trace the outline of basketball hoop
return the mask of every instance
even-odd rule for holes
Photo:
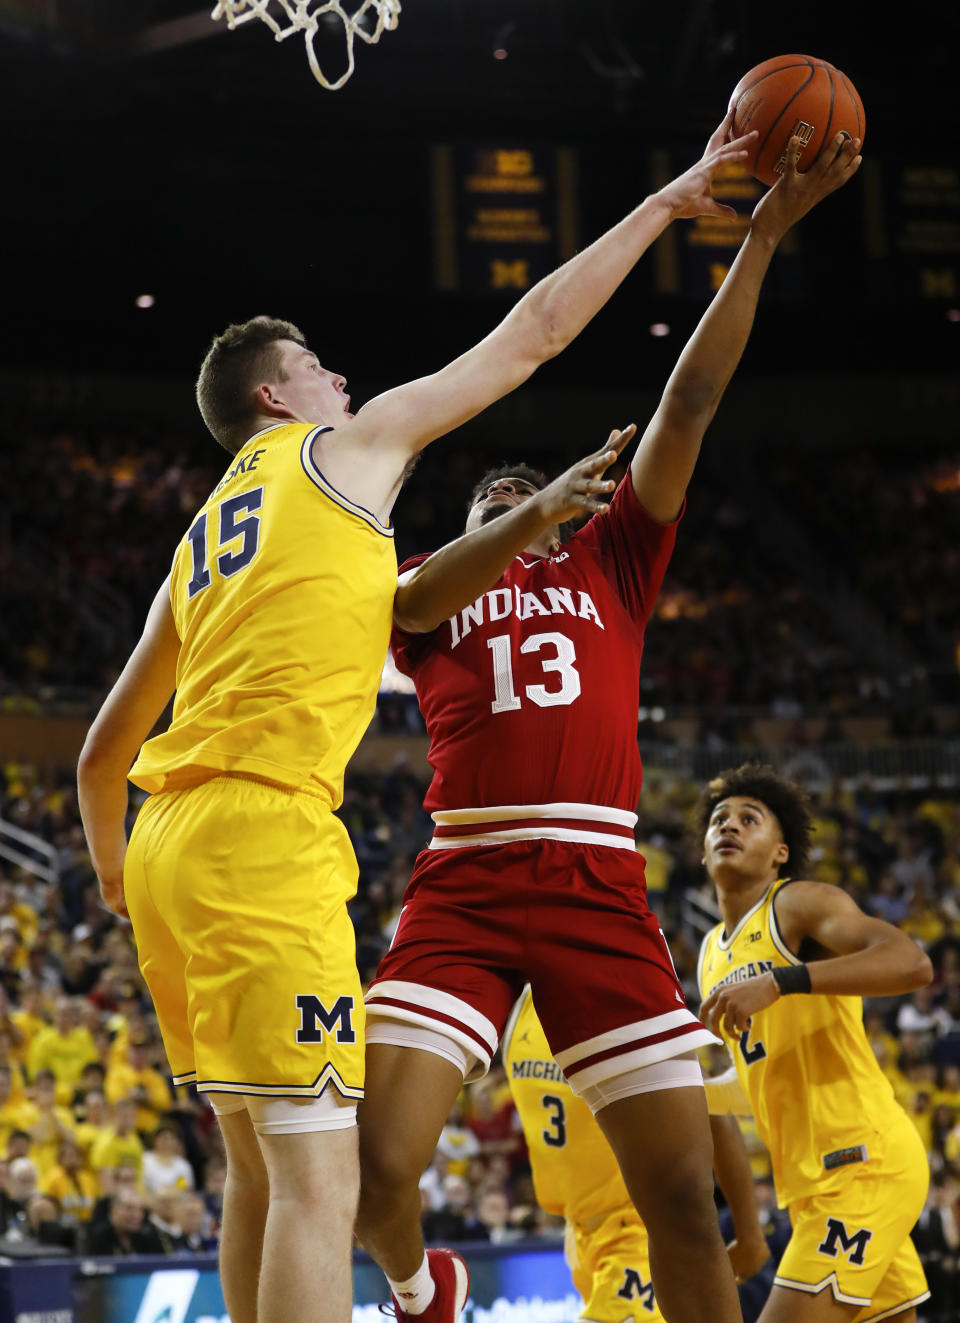
[[[230,30],[253,19],[260,19],[273,32],[276,40],[281,41],[299,31],[304,33],[309,65],[316,80],[327,90],[337,90],[349,79],[354,69],[353,38],[358,37],[367,44],[376,44],[385,30],[390,31],[396,28],[401,8],[400,0],[362,0],[352,14],[346,12],[340,0],[218,0],[211,16],[215,21],[225,17]],[[339,79],[330,82],[321,69],[314,47],[319,18],[328,14],[342,22],[347,48],[347,69]],[[280,12],[275,16],[269,11],[272,2]],[[376,14],[375,25],[371,20]]]

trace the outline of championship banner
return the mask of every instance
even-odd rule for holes
[[[954,304],[960,297],[960,167],[947,161],[924,163],[886,160],[881,162],[865,159],[862,171],[867,202],[865,244],[868,257],[887,263],[891,276],[884,282],[888,295],[905,300],[940,300]]]
[[[477,294],[521,294],[577,251],[576,160],[573,150],[511,142],[490,143],[460,142],[433,148],[434,232],[435,288]]]
[[[654,282],[657,293],[705,302],[719,289],[749,230],[752,212],[767,188],[749,174],[745,167],[734,163],[721,168],[715,177],[712,192],[718,201],[737,210],[737,217],[705,216],[677,222],[668,228],[654,246]],[[800,243],[796,230],[791,230],[782,242],[764,284],[762,296],[764,300],[801,298],[804,293],[804,274]],[[658,150],[651,153],[652,188],[657,190],[672,180],[680,171],[681,154]]]

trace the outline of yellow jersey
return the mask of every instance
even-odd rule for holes
[[[753,1015],[751,1030],[732,1036],[723,1032],[744,1091],[750,1100],[758,1132],[770,1153],[779,1206],[786,1207],[798,1199],[827,1192],[844,1184],[853,1163],[864,1162],[879,1165],[884,1159],[887,1129],[899,1130],[904,1114],[874,1056],[863,1025],[860,997],[819,994],[788,995]],[[706,998],[716,987],[763,974],[776,966],[801,964],[778,932],[774,901],[787,879],[776,880],[728,936],[720,923],[703,938],[697,976],[702,997]]]
[[[25,1098],[16,1099],[12,1097],[0,1107],[0,1159],[6,1154],[10,1136],[16,1130],[29,1133],[40,1117],[39,1109]]]
[[[53,1026],[48,1026],[38,1032],[31,1042],[28,1054],[28,1069],[32,1079],[40,1069],[51,1069],[58,1086],[66,1086],[65,1097],[70,1098],[85,1066],[98,1060],[96,1046],[89,1030],[82,1024],[63,1034]]]
[[[152,1133],[157,1127],[161,1114],[172,1107],[173,1101],[170,1088],[164,1076],[156,1070],[149,1067],[139,1071],[128,1063],[120,1063],[110,1068],[105,1076],[104,1093],[110,1104],[133,1096],[143,1089],[145,1102],[138,1101],[136,1127],[139,1133]]]
[[[142,1172],[143,1158],[143,1146],[137,1133],[133,1131],[122,1135],[110,1129],[101,1133],[91,1146],[88,1159],[90,1167],[95,1173],[99,1173],[102,1169],[129,1166],[135,1168],[138,1176],[138,1183]]]
[[[145,743],[129,777],[149,792],[179,789],[224,773],[250,774],[292,789],[314,789],[335,809],[342,799],[344,769],[373,714],[390,632],[397,575],[393,530],[331,486],[313,461],[312,442],[325,428],[296,423],[272,426],[250,437],[207,500],[176,550],[170,578],[170,603],[180,642],[172,720],[167,731]]]
[[[500,1046],[507,1078],[527,1142],[536,1197],[544,1211],[564,1216],[575,1224],[594,1223],[613,1210],[632,1206],[613,1152],[588,1106],[574,1094],[552,1055],[527,986],[511,1015]]]
[[[58,1164],[47,1171],[38,1185],[40,1191],[56,1198],[66,1219],[86,1222],[91,1218],[93,1207],[100,1195],[100,1184],[96,1175],[91,1171],[82,1168],[71,1174]]]

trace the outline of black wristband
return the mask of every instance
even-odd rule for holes
[[[793,966],[777,966],[771,971],[780,991],[781,995],[811,992],[811,981],[809,969],[805,963]]]

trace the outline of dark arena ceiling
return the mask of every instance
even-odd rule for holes
[[[650,153],[664,149],[680,170],[694,159],[742,73],[762,59],[793,50],[822,56],[846,71],[861,91],[867,114],[866,155],[888,167],[883,181],[865,174],[804,224],[809,279],[791,306],[770,315],[804,322],[812,364],[948,371],[960,346],[960,289],[952,293],[948,271],[959,267],[960,200],[948,172],[960,170],[954,65],[960,37],[957,5],[920,1],[887,22],[872,5],[797,6],[703,0],[404,0],[398,27],[375,46],[357,45],[356,72],[340,92],[323,91],[310,76],[300,36],[277,44],[258,21],[229,33],[198,0],[0,0],[0,92],[5,144],[3,366],[191,371],[205,340],[228,321],[263,311],[300,321],[318,346],[335,335],[348,353],[371,352],[378,379],[428,369],[490,328],[505,302],[462,290],[437,292],[435,246],[434,150],[439,143],[479,142],[568,148],[576,162],[577,236],[584,245],[650,191]],[[943,172],[934,224],[942,239],[927,299],[888,260],[896,221],[867,207],[867,190],[887,189],[903,161]],[[622,321],[695,318],[703,303],[674,305],[638,274],[618,304]],[[592,336],[576,369],[597,378],[630,373],[627,351],[611,352],[608,335]],[[344,67],[339,29],[324,30],[320,55],[335,73]],[[148,312],[134,304],[145,293],[155,299]]]

